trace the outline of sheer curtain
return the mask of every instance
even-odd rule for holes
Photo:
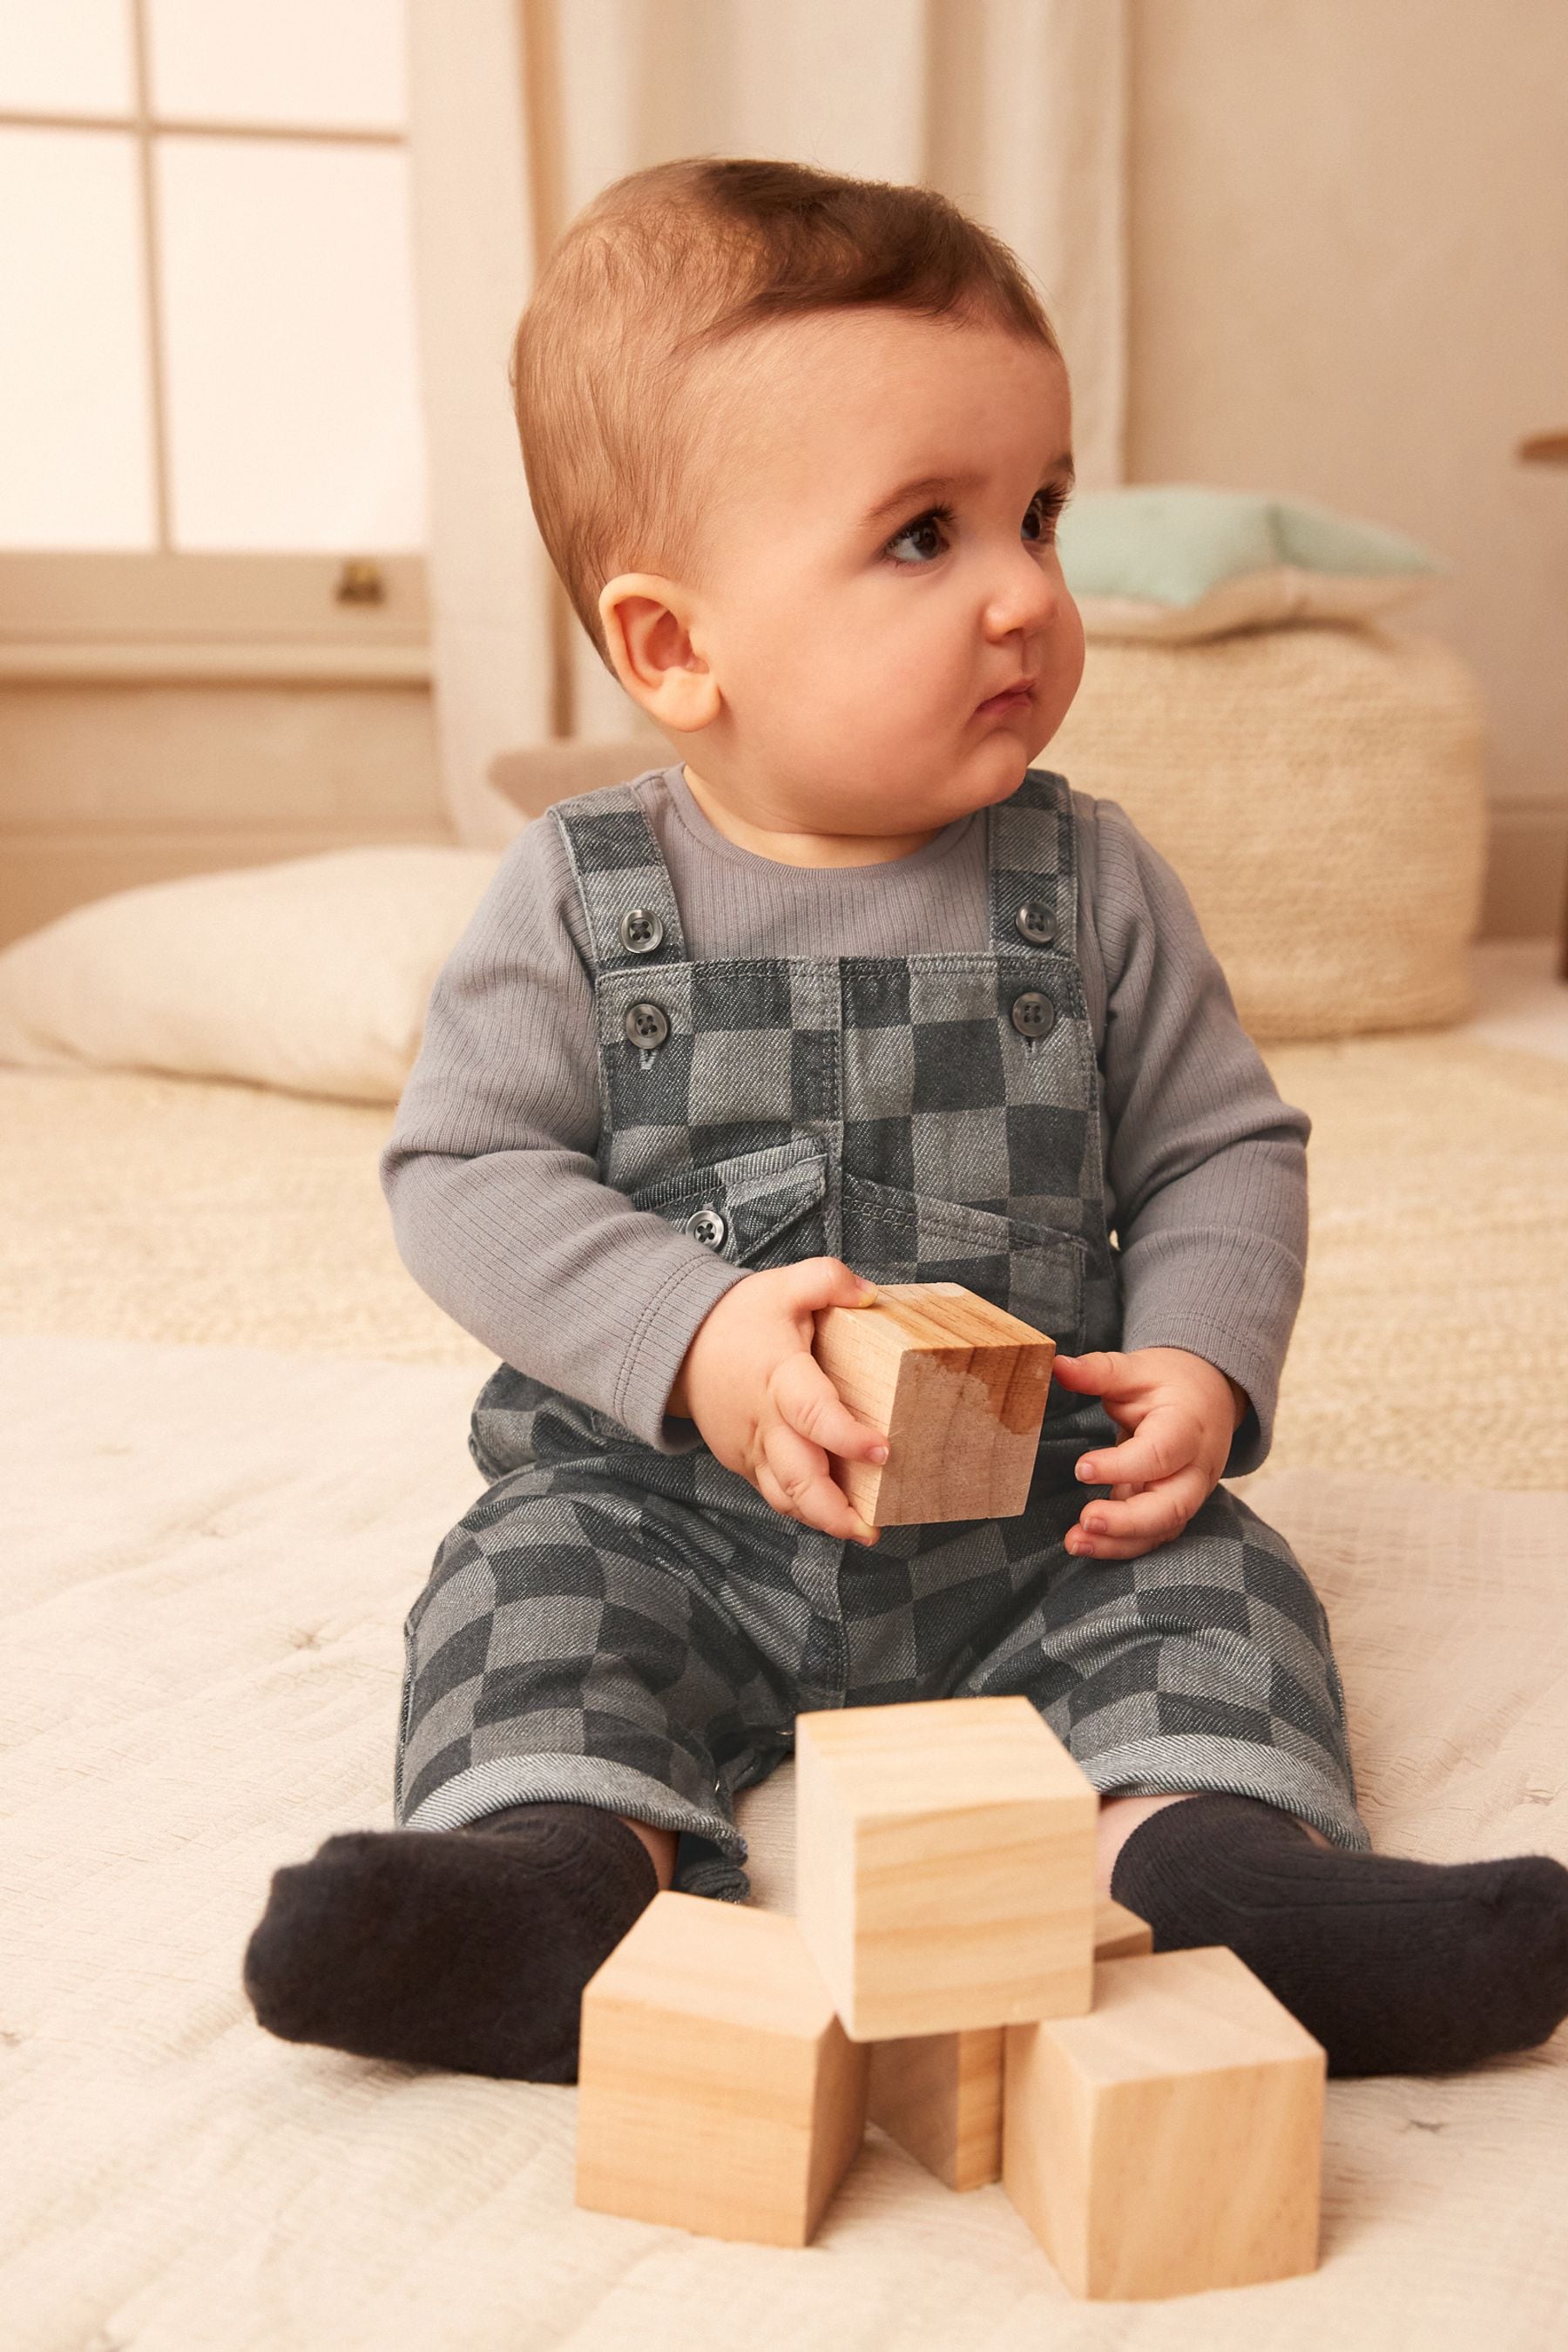
[[[600,662],[555,581],[530,512],[505,380],[510,339],[539,265],[562,228],[605,182],[649,163],[696,152],[790,157],[852,173],[936,185],[1004,236],[1033,273],[1057,323],[1073,373],[1079,475],[1091,485],[1120,479],[1125,390],[1124,0],[411,0],[411,126],[421,361],[429,449],[433,633],[444,788],[457,837],[470,844],[504,843],[521,820],[483,780],[495,753],[554,738],[599,739],[648,732],[650,764],[664,744]]]

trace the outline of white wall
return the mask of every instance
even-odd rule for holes
[[[1490,929],[1552,929],[1561,905],[1568,815],[1568,471],[1516,463],[1521,436],[1568,425],[1568,12],[1557,0],[1136,0],[1132,16],[1130,478],[1200,481],[1297,492],[1405,530],[1452,561],[1454,575],[1417,610],[1478,667],[1488,698],[1495,818]]]

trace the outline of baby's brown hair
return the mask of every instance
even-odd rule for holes
[[[584,628],[613,673],[596,603],[605,582],[629,569],[688,577],[695,532],[686,494],[706,419],[683,396],[694,364],[711,349],[780,317],[880,304],[933,318],[979,316],[1059,352],[1047,313],[1015,254],[935,189],[847,177],[791,161],[694,156],[651,166],[609,184],[573,221],[552,250],[516,332],[510,377],[531,501],[546,547]]]

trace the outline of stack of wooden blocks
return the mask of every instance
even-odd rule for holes
[[[810,2241],[871,2119],[955,2190],[999,2179],[1074,2293],[1089,2297],[1152,2297],[1277,2279],[1313,2268],[1317,2256],[1324,2053],[1232,1952],[1215,1948],[1153,1955],[1143,1924],[1093,1894],[1096,1791],[1026,1699],[951,1699],[806,1715],[797,1718],[797,1916],[662,1891],[585,1989],[582,2024],[577,2195],[582,2205],[726,2237],[798,2246]]]
[[[1146,1926],[1095,1895],[1097,1791],[1027,1699],[952,1698],[802,1715],[796,1720],[796,1916],[661,1891],[584,1990],[582,2016],[577,2196],[584,2206],[728,2238],[803,2246],[812,2237],[872,2120],[955,2191],[999,2180],[1072,2290],[1080,2296],[1144,2298],[1277,2279],[1311,2269],[1317,2259],[1325,2053],[1230,1950],[1153,1952]],[[1049,1341],[953,1286],[934,1285],[819,1320],[819,1351],[848,1400],[889,1431],[889,1464],[855,1499],[883,1524],[1022,1509],[1049,1374]],[[904,1436],[916,1424],[947,1488],[921,1490]]]

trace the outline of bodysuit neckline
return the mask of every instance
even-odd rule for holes
[[[786,861],[771,859],[732,842],[714,826],[691,793],[679,761],[658,772],[675,818],[706,855],[740,867],[799,877],[805,887],[815,890],[861,887],[868,877],[878,874],[921,875],[959,851],[968,839],[974,825],[984,818],[984,809],[973,811],[952,821],[919,850],[896,859],[837,866],[796,866]]]

